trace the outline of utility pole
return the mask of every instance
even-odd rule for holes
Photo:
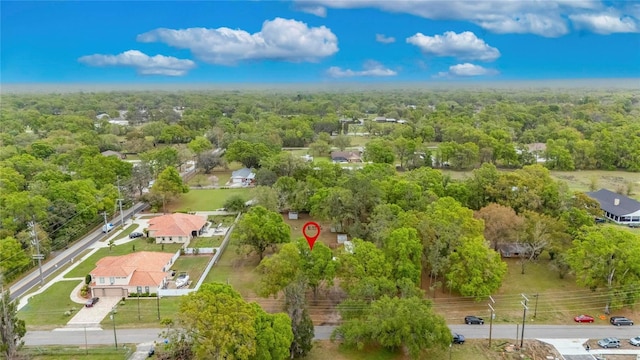
[[[534,313],[533,317],[535,318],[537,315],[538,299],[539,295],[537,292],[534,296],[535,298],[535,302]]]
[[[114,337],[115,347],[117,351],[118,346],[117,342],[116,329],[115,316],[116,310],[116,306],[114,306],[111,311],[111,316],[110,316],[113,322],[113,327]]]
[[[118,199],[117,200],[119,203],[119,207],[121,219],[121,225],[123,229],[124,227],[124,223],[122,207],[122,202],[123,200],[121,194],[120,187],[120,183],[119,174],[117,177]]]
[[[29,226],[31,227],[31,234],[33,237],[32,243],[36,248],[36,254],[32,255],[32,258],[38,260],[39,273],[41,286],[44,285],[44,281],[42,271],[42,266],[41,261],[43,260],[44,256],[44,255],[40,253],[40,245],[39,240],[37,234],[35,219],[35,216],[33,221],[29,222]]]
[[[526,313],[528,309],[527,305],[529,301],[525,294],[521,294],[524,300],[520,302],[523,307],[523,319],[521,337],[520,347],[522,350],[523,345],[524,333],[526,317]]]
[[[107,215],[105,211],[103,211],[102,216],[103,214],[104,222],[104,231],[102,231],[106,233],[108,232],[107,221]]]
[[[124,221],[123,217],[122,202],[124,200],[120,198],[116,200],[119,202],[119,206],[121,221],[121,225],[123,229],[124,227]]]
[[[493,319],[495,316],[495,309],[493,308],[492,303],[495,304],[495,300],[491,297],[493,296],[489,296],[491,303],[488,303],[489,308],[491,313],[490,318],[489,337],[489,348],[491,347],[492,335],[492,327]]]

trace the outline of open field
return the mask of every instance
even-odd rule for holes
[[[162,297],[161,299],[153,298],[143,298],[127,298],[124,305],[118,305],[115,320],[116,328],[154,328],[163,327],[158,319],[158,308],[160,315],[160,319],[170,318],[175,320],[182,297]],[[108,315],[100,324],[105,329],[112,328],[113,322]],[[140,313],[140,318],[137,317]],[[140,310],[138,311],[138,304]]]
[[[31,360],[47,360],[51,359],[82,360],[121,360],[136,349],[136,344],[121,344],[117,350],[112,346],[90,346],[86,348],[83,346],[44,346],[34,347],[36,346],[24,347],[20,352],[20,354]]]
[[[241,195],[244,199],[249,200],[250,196],[250,188],[239,188],[237,189],[213,189],[191,190],[187,193],[182,195],[179,199],[167,206],[168,212],[185,211],[211,211],[222,208],[226,200],[230,197],[236,195]]]
[[[594,188],[597,190],[601,188],[605,188],[615,192],[620,191],[626,195],[626,190],[629,184],[633,184],[633,191],[630,197],[640,200],[640,173],[635,173],[623,171],[587,170],[581,171],[573,171],[569,172],[561,171],[551,171],[551,176],[556,179],[565,182],[571,190],[587,192]],[[453,179],[461,180],[471,176],[471,171],[457,171],[445,169],[441,169],[442,173],[448,175]],[[508,170],[498,169],[501,171],[514,171]]]
[[[226,249],[221,255],[218,261],[213,267],[205,279],[206,283],[216,282],[229,284],[244,297],[248,299],[255,299],[254,287],[259,275],[253,270],[259,264],[259,259],[257,255],[248,256],[237,252],[238,248],[237,242],[231,238],[230,242]]]
[[[116,256],[128,254],[133,252],[133,246],[135,246],[135,251],[152,251],[174,253],[180,249],[181,244],[163,244],[149,243],[147,238],[138,238],[125,244],[117,245],[110,250],[109,248],[101,248],[71,271],[65,275],[66,278],[77,277],[85,277],[90,271],[94,269],[97,261],[106,256]]]
[[[29,330],[46,330],[65,325],[70,319],[83,305],[74,303],[69,296],[80,281],[74,280],[72,281],[60,281],[55,283],[43,292],[30,298],[28,304],[18,312],[18,317],[24,320]],[[70,316],[65,316],[64,313],[70,309],[75,309]]]

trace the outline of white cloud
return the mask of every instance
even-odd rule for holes
[[[309,6],[301,5],[296,5],[296,10],[315,15],[319,17],[326,17],[327,12],[326,11],[326,7],[318,5],[307,5]]]
[[[557,37],[569,33],[568,19],[572,15],[580,14],[586,11],[595,15],[606,13],[608,9],[601,0],[563,0],[527,1],[517,0],[483,1],[453,0],[448,1],[438,0],[397,0],[391,1],[369,0],[296,0],[296,4],[303,4],[309,6],[340,9],[359,8],[374,8],[389,12],[410,14],[433,20],[459,20],[468,21],[478,25],[487,30],[497,33],[529,33],[549,37]],[[631,7],[620,2],[625,15],[635,16],[637,22],[640,18],[633,11]]]
[[[590,14],[584,13],[582,14],[577,14],[569,16],[574,26],[578,29],[583,29],[600,34],[625,33],[638,32],[639,30],[638,22],[630,17],[622,17],[611,14]]]
[[[80,57],[78,61],[84,64],[91,66],[103,67],[108,66],[122,66],[135,68],[138,73],[144,75],[156,75],[179,76],[185,75],[189,71],[197,66],[193,61],[186,59],[180,59],[173,57],[161,55],[156,55],[151,57],[137,50],[129,50],[117,55],[94,54]]]
[[[383,34],[376,34],[376,41],[385,44],[393,43],[397,40],[393,37],[388,37]]]
[[[458,34],[449,30],[442,35],[428,36],[421,33],[418,33],[406,39],[406,42],[414,45],[420,48],[423,53],[443,57],[447,56],[470,60],[492,61],[500,57],[500,53],[498,49],[490,46],[481,39],[477,38],[475,34],[468,31]]]
[[[304,23],[299,21],[279,18],[269,21],[265,21],[260,32],[251,34],[243,30],[235,30],[225,27],[214,29],[204,28],[172,29],[160,28],[138,35],[137,40],[143,42],[162,42],[177,48],[188,49],[198,58],[209,63],[225,65],[232,65],[244,60],[276,60],[296,62],[314,62],[338,52],[337,38],[327,27],[323,26],[310,28]]]
[[[397,75],[397,72],[388,68],[386,68],[380,63],[376,61],[371,60],[364,63],[363,70],[358,71],[349,69],[344,69],[335,66],[331,67],[327,70],[327,74],[331,77],[337,78],[354,77],[363,77],[367,76],[374,77],[384,77],[393,76]]]
[[[497,70],[485,68],[481,66],[469,63],[464,63],[455,65],[449,67],[449,72],[439,72],[435,77],[467,77],[489,75],[494,75],[499,74]]]

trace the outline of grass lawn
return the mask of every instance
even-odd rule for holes
[[[237,189],[213,189],[191,190],[187,193],[182,195],[177,201],[167,206],[169,212],[182,211],[212,211],[223,207],[223,205],[228,198],[235,195],[239,195],[249,201],[250,195],[250,188],[239,188]]]
[[[236,241],[232,238],[226,249],[221,255],[218,261],[213,267],[205,279],[207,283],[213,282],[228,283],[237,291],[246,298],[251,297],[255,297],[254,288],[259,276],[253,271],[260,261],[256,255],[248,256],[237,253],[238,246]]]
[[[190,287],[191,288],[195,287],[196,283],[200,278],[203,273],[206,266],[210,259],[211,259],[212,255],[181,255],[175,262],[172,266],[172,269],[176,270],[178,273],[183,272],[187,272],[192,283]]]
[[[54,284],[42,293],[30,298],[28,304],[18,312],[18,317],[24,320],[28,329],[34,330],[45,329],[51,329],[60,326],[64,326],[71,318],[64,315],[64,312],[73,309],[77,310],[72,313],[72,317],[83,305],[74,303],[70,298],[70,294],[79,282],[75,280],[72,281],[61,281]]]
[[[234,222],[237,215],[222,216],[218,215],[209,215],[207,220],[211,222],[212,226],[216,226],[221,223],[223,224],[223,227],[227,227],[232,225]]]
[[[146,238],[139,238],[124,244],[114,246],[111,251],[107,248],[101,248],[71,271],[65,275],[66,278],[77,277],[85,277],[90,271],[94,269],[97,261],[106,256],[116,256],[128,254],[133,252],[133,247],[135,244],[135,251],[153,251],[174,253],[178,251],[182,244],[164,244],[164,248],[162,244],[148,243]]]
[[[204,248],[219,247],[221,244],[224,237],[225,236],[217,236],[215,237],[199,237],[195,238],[190,242],[189,247],[192,248]]]
[[[122,231],[120,233],[117,237],[113,238],[114,241],[120,240],[128,237],[129,234],[135,230],[138,226],[137,224],[132,224],[130,225]]]
[[[118,305],[115,318],[116,328],[158,328],[163,327],[158,319],[158,303],[159,305],[160,319],[170,318],[175,320],[175,317],[178,312],[179,304],[183,297],[162,297],[158,302],[157,298],[144,298],[127,298],[124,305]],[[104,329],[112,329],[113,322],[108,316],[100,323]],[[138,317],[138,302],[140,311],[140,320]]]
[[[136,344],[123,344],[117,349],[113,346],[89,346],[86,350],[84,346],[36,346],[24,347],[20,352],[20,354],[31,360],[65,359],[72,360],[121,360],[127,357],[127,355],[135,350]]]

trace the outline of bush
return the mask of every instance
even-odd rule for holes
[[[87,274],[85,277],[85,284],[87,284],[87,285],[91,283],[92,278],[90,274]]]
[[[150,292],[149,297],[157,297],[157,293],[151,293]]]
[[[72,312],[73,311],[68,310],[64,312],[64,316],[68,317],[71,316]]]

